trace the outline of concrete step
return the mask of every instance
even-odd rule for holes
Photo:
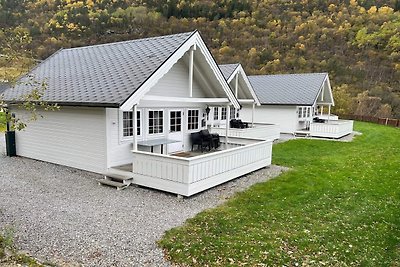
[[[133,179],[133,173],[128,172],[124,173],[117,172],[111,171],[109,171],[103,174],[106,180],[109,180],[118,182],[126,184],[128,184],[132,183]]]
[[[104,179],[99,179],[97,180],[100,186],[101,185],[105,185],[115,187],[118,189],[116,190],[122,190],[129,186],[129,184],[126,184],[110,180]]]
[[[127,171],[115,168],[109,168],[107,171],[107,173],[113,173],[117,174],[122,175],[133,177],[133,172],[129,171]]]

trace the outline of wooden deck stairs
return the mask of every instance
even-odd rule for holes
[[[128,171],[119,170],[119,169],[110,168],[108,171],[103,174],[104,175],[104,179],[99,179],[97,180],[99,185],[104,185],[114,187],[118,190],[122,190],[128,187],[133,181],[133,173]]]
[[[310,135],[310,131],[306,130],[299,130],[294,132],[294,136],[299,137],[309,137]]]

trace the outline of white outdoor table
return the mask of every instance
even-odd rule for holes
[[[153,153],[153,149],[155,145],[156,146],[160,145],[161,147],[161,154],[163,154],[163,148],[164,144],[169,144],[178,142],[180,141],[165,138],[161,138],[159,139],[155,139],[140,141],[136,143],[139,145],[149,147],[151,148],[151,152]]]

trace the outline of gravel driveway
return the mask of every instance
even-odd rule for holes
[[[112,188],[100,186],[94,181],[99,175],[70,168],[23,158],[6,158],[2,152],[0,158],[0,228],[11,227],[15,230],[15,242],[19,248],[40,259],[52,262],[62,266],[170,266],[164,259],[162,251],[157,247],[156,242],[166,230],[182,224],[187,219],[204,210],[220,204],[235,192],[243,190],[252,184],[272,178],[280,174],[284,169],[276,166],[258,171],[189,198],[179,199],[174,195],[154,190],[130,186],[126,190],[118,191]],[[4,144],[0,140],[0,149],[4,152]]]

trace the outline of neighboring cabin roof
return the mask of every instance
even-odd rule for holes
[[[6,89],[10,87],[9,83],[4,82],[0,82],[0,94],[2,94]]]
[[[46,81],[47,87],[42,100],[52,103],[57,103],[61,105],[106,106],[118,107],[124,103],[133,93],[137,91],[144,82],[151,77],[154,72],[197,31],[121,42],[66,49],[60,50],[35,67],[29,74],[34,76],[36,81]],[[21,83],[17,83],[15,87],[8,90],[4,94],[4,100],[13,101],[33,89]],[[21,80],[26,80],[28,76],[24,76]]]
[[[309,73],[305,74],[289,74],[267,75],[248,76],[254,90],[262,104],[269,105],[313,105],[316,100],[321,89],[328,74],[326,73]]]
[[[241,64],[237,63],[235,64],[227,64],[219,65],[219,67],[221,70],[225,79],[228,80],[229,78],[237,67]]]

